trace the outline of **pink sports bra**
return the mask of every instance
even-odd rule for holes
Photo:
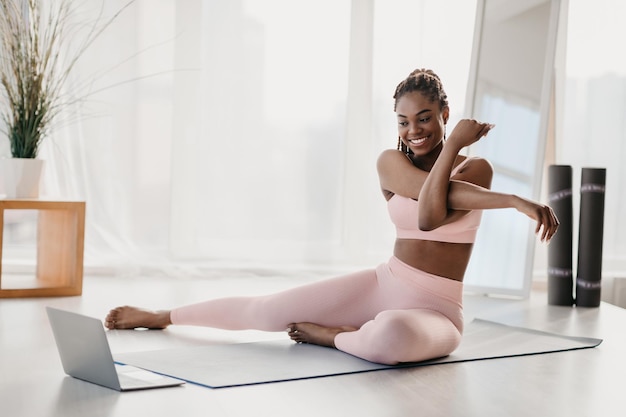
[[[419,229],[418,222],[418,201],[410,198],[394,194],[388,201],[388,209],[392,222],[396,225],[397,238],[426,240],[453,243],[473,243],[481,220],[482,210],[472,210],[461,218],[451,223],[443,225],[431,231],[423,231]],[[451,176],[455,175],[462,166],[471,158],[467,158],[451,171]]]

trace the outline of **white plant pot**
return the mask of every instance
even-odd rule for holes
[[[4,158],[0,160],[0,172],[4,186],[4,190],[7,198],[38,198],[39,194],[40,182],[43,170],[44,161],[40,159],[24,158]]]

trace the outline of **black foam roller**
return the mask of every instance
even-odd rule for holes
[[[573,221],[572,182],[572,167],[568,165],[549,165],[548,170],[548,201],[558,219],[560,224],[556,234],[552,238],[548,246],[548,304],[553,305],[561,305],[570,306],[574,305],[573,286],[573,241],[572,237]]]
[[[580,215],[578,257],[576,288],[576,305],[584,307],[595,307],[599,306],[601,298],[602,257],[603,237],[605,191],[606,175],[606,168],[583,168],[581,174]]]

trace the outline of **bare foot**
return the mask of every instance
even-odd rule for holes
[[[133,329],[138,328],[163,329],[171,324],[169,311],[154,311],[146,310],[135,307],[125,306],[118,307],[110,311],[105,320],[105,327],[109,329]]]
[[[302,322],[304,323],[293,323],[288,325],[287,332],[292,340],[301,343],[308,343],[335,348],[334,341],[336,335],[343,332],[357,331],[357,328],[349,326],[331,327],[326,327],[312,323]]]

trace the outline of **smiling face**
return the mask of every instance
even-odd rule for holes
[[[400,139],[412,152],[417,157],[430,155],[434,151],[439,152],[443,143],[445,128],[449,115],[449,108],[446,106],[442,108],[439,102],[431,100],[418,91],[408,92],[397,98],[396,107],[396,111],[398,122],[398,131]]]

